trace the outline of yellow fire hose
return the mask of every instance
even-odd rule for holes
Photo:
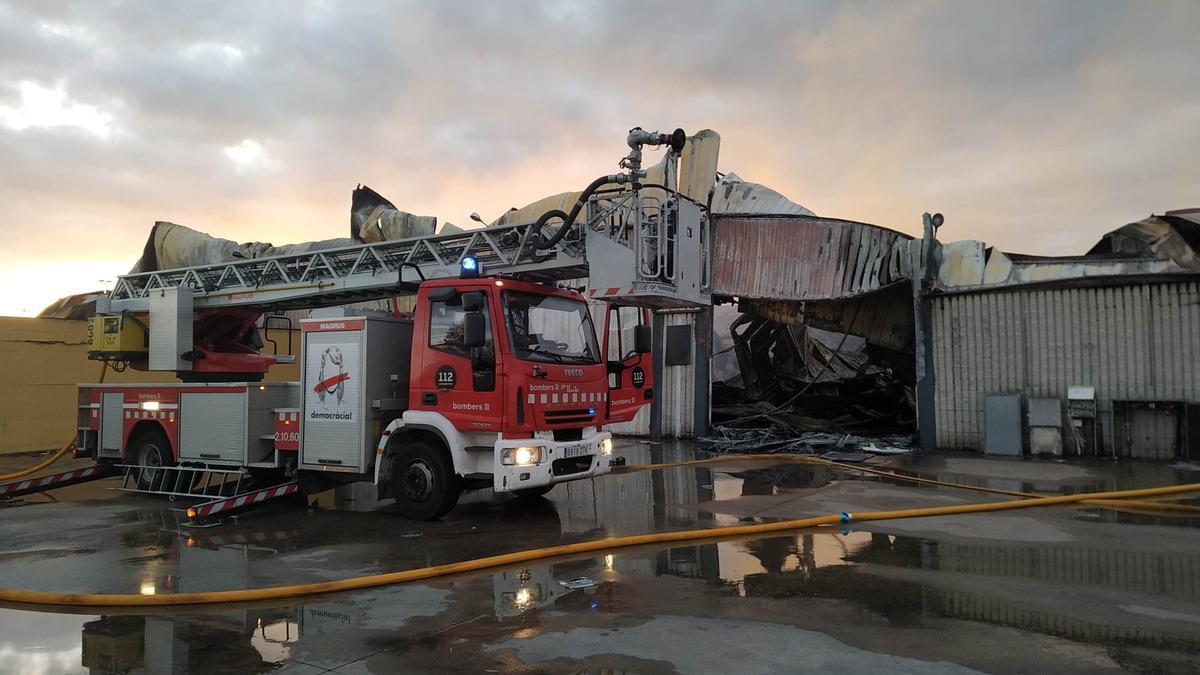
[[[776,463],[783,461],[813,463],[887,477],[909,482],[1008,496],[1030,498],[1040,498],[1044,495],[928,479],[862,465],[844,463],[808,455],[786,454],[730,454],[701,459],[664,464],[636,465],[615,468],[614,472],[629,472],[716,463],[727,461],[768,461]],[[1110,508],[1136,506],[1143,510],[1147,509],[1176,512],[1200,512],[1200,506],[1188,505],[1166,504],[1150,501],[1133,502],[1125,500],[1084,499],[1079,503]]]
[[[41,470],[53,464],[63,457],[75,444],[76,440],[74,434],[69,441],[59,450],[46,459],[34,466],[26,469],[7,474],[0,475],[0,482],[19,479],[28,476]],[[103,383],[107,369],[107,360],[102,363],[100,374],[97,383]]]
[[[523,551],[410,570],[367,575],[335,581],[251,589],[160,595],[58,593],[0,588],[0,601],[20,605],[108,607],[148,607],[255,602],[365,589],[515,565],[584,553],[594,553],[635,546],[669,544],[735,537],[751,537],[769,533],[845,523],[999,511],[1077,503],[1088,500],[1106,500],[1152,498],[1200,491],[1200,483],[1120,491],[1054,496],[960,505],[830,515],[770,523],[625,536]]]

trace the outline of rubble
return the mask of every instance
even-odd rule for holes
[[[915,430],[915,408],[911,385],[883,358],[873,355],[864,338],[799,324],[785,324],[745,312],[729,323],[729,345],[718,353],[733,352],[737,362],[736,371],[718,368],[712,391],[712,434],[701,441],[710,449],[719,452],[823,452],[857,450],[886,454],[906,452]]]

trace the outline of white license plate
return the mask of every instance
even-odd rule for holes
[[[593,454],[592,448],[591,444],[576,444],[564,448],[561,455],[565,458],[579,457]]]

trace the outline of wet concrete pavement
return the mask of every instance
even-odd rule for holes
[[[1012,512],[865,523],[751,539],[668,547],[646,547],[402,586],[265,605],[91,614],[45,613],[0,607],[0,673],[117,672],[611,672],[1037,672],[1196,671],[1200,653],[1200,519],[1065,506]],[[0,586],[51,591],[165,593],[246,588],[338,579],[616,535],[741,524],[832,513],[989,501],[1001,498],[946,488],[918,487],[831,468],[762,460],[628,473],[560,486],[530,508],[484,493],[471,495],[443,522],[416,523],[325,494],[316,509],[281,504],[211,529],[186,528],[180,503],[113,492],[113,480],[81,485],[0,508]],[[976,456],[936,454],[874,461],[930,477],[1003,489],[1058,493],[1200,481],[1200,471],[1164,465],[991,460]],[[657,446],[627,440],[618,447],[632,465],[692,458],[690,445]],[[0,459],[0,471],[29,463],[29,458]],[[594,584],[572,590],[561,583],[581,576]]]

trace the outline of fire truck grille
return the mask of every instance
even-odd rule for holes
[[[583,472],[590,468],[592,460],[592,456],[584,456],[582,457],[577,457],[554,460],[551,467],[553,475],[558,476],[568,475]]]
[[[570,410],[554,410],[544,412],[545,421],[549,424],[580,424],[585,425],[591,422],[595,415],[587,409],[572,409]]]
[[[584,428],[569,428],[567,429],[553,429],[553,437],[555,441],[563,442],[564,441],[577,441],[582,440]]]

